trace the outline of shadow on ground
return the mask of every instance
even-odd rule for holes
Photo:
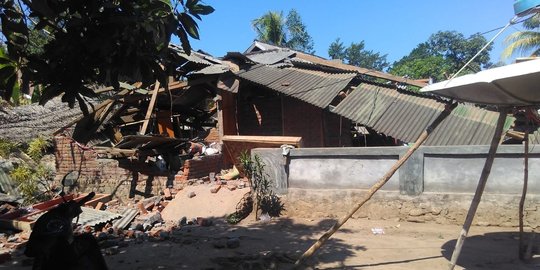
[[[518,254],[519,236],[518,232],[495,232],[476,236],[468,237],[463,245],[457,265],[469,270],[482,269],[540,269],[540,262],[537,258],[525,263],[519,260]],[[450,262],[457,240],[454,239],[445,243],[441,248],[442,255]],[[528,239],[531,235],[526,233],[524,239]],[[533,246],[538,246],[538,239]]]
[[[293,266],[295,260],[316,241],[318,237],[334,224],[335,220],[328,219],[322,221],[303,224],[295,223],[292,219],[281,218],[267,222],[245,222],[239,226],[230,225],[225,223],[222,218],[216,218],[213,225],[208,227],[194,226],[188,226],[172,231],[168,239],[159,241],[149,239],[141,243],[134,240],[128,241],[127,247],[122,247],[119,254],[105,257],[110,269],[259,269],[287,269]],[[333,263],[342,264],[348,257],[353,256],[358,251],[365,250],[364,246],[352,246],[343,242],[343,240],[331,238],[322,246],[313,259],[307,261],[307,265],[323,263]],[[239,246],[235,248],[227,248],[228,242],[239,241]],[[340,231],[341,234],[355,233],[345,229]]]

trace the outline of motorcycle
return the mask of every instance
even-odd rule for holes
[[[35,223],[25,249],[24,253],[26,256],[34,258],[33,269],[38,270],[60,269],[73,270],[77,269],[100,270],[104,270],[108,269],[100,249],[97,241],[91,233],[85,233],[78,235],[74,235],[72,220],[82,214],[82,205],[89,201],[96,195],[93,191],[78,201],[72,200],[66,201],[64,195],[64,188],[67,174],[62,181],[62,191],[60,192],[63,202],[40,217]]]

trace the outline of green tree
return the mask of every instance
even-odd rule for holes
[[[257,33],[257,38],[261,41],[276,45],[281,46],[285,45],[286,41],[285,24],[285,20],[282,12],[269,11],[262,16],[252,21],[252,25]]]
[[[505,58],[518,54],[534,55],[536,56],[540,55],[540,14],[535,14],[530,18],[523,23],[524,28],[528,30],[524,31],[521,31],[513,33],[506,38],[505,41],[508,45],[503,52],[502,55]]]
[[[471,35],[469,38],[465,38],[463,34],[453,31],[440,31],[430,36],[427,41],[420,44],[412,50],[410,54],[404,57],[398,61],[394,62],[389,72],[395,75],[406,76],[415,79],[431,78],[436,81],[446,80],[464,66],[487,42],[485,38],[478,34]],[[492,47],[491,45],[486,49],[463,71],[463,74],[476,72],[491,65],[489,55]]]
[[[252,25],[256,32],[258,40],[275,45],[309,53],[314,53],[313,47],[314,43],[312,38],[307,31],[307,27],[303,22],[300,15],[296,10],[292,9],[285,18],[282,12],[269,11],[260,17],[253,20]]]
[[[366,50],[364,41],[357,43],[350,43],[349,47],[345,47],[338,37],[334,42],[329,45],[328,53],[331,59],[339,59],[343,60],[348,64],[360,67],[377,70],[381,71],[387,68],[389,64],[386,59],[387,55],[382,55],[378,52],[374,52],[371,50]]]
[[[289,34],[289,38],[285,44],[286,47],[296,50],[300,51],[314,54],[315,52],[313,49],[314,43],[312,38],[307,31],[307,27],[303,22],[299,14],[296,10],[292,9],[287,16],[285,25],[287,30]]]
[[[345,52],[346,48],[340,40],[340,38],[336,38],[336,40],[330,44],[328,51],[328,54],[331,59],[337,59],[344,60],[346,56],[346,54]]]
[[[112,86],[119,90],[120,78],[142,81],[144,88],[158,80],[165,85],[167,76],[175,70],[168,45],[173,34],[178,36],[186,53],[192,52],[188,37],[199,39],[198,26],[195,20],[214,11],[212,7],[203,4],[198,0],[170,0],[97,1],[93,0],[83,1],[2,0],[0,4],[0,19],[3,35],[6,37],[8,56],[0,59],[0,65],[8,61],[14,61],[23,81],[30,81],[43,86],[40,104],[63,93],[62,100],[73,106],[77,100],[82,110],[87,112],[83,96],[94,96],[94,92],[87,86],[95,83]],[[41,46],[36,47],[44,50],[29,50],[32,46],[31,29],[47,32],[50,38]],[[0,82],[7,82],[7,76],[13,73],[11,68],[0,66]],[[10,81],[3,93],[10,94],[15,84]]]

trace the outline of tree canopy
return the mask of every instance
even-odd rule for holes
[[[274,45],[281,46],[308,53],[314,53],[314,43],[312,38],[307,31],[307,27],[303,22],[300,15],[296,10],[291,9],[285,18],[282,12],[269,11],[260,17],[253,20],[252,24],[257,34],[257,39]]]
[[[508,45],[503,52],[503,57],[507,58],[513,55],[522,54],[527,54],[527,56],[533,55],[537,56],[540,55],[540,14],[537,13],[523,23],[523,25],[526,30],[513,33],[507,37],[505,41]]]
[[[29,81],[43,86],[42,104],[54,97],[63,94],[62,100],[73,106],[76,100],[83,106],[83,96],[94,96],[94,92],[89,88],[90,84],[101,84],[118,88],[121,80],[131,80],[142,81],[144,88],[158,80],[165,85],[167,76],[174,71],[173,63],[169,61],[171,52],[168,46],[172,35],[178,36],[186,53],[191,53],[189,37],[199,39],[198,25],[195,20],[214,11],[213,7],[203,4],[198,0],[162,0],[158,1],[148,0],[119,1],[113,0],[96,1],[92,0],[84,1],[63,0],[53,1],[29,0],[2,0],[0,4],[0,20],[7,45],[7,55],[0,56],[0,82],[4,83],[4,98],[9,98],[20,73],[22,82]],[[32,31],[40,35],[46,35],[48,39],[42,40],[45,44],[36,44]]]
[[[371,50],[366,50],[364,41],[357,43],[350,43],[349,47],[345,47],[338,37],[335,41],[330,44],[328,51],[328,53],[331,59],[340,59],[344,61],[348,64],[360,67],[382,71],[387,68],[389,64],[386,59],[387,55],[382,55],[378,52],[375,52]]]
[[[283,12],[269,11],[260,17],[253,20],[252,24],[257,34],[257,38],[262,41],[265,42],[280,46],[284,46],[286,42],[285,24],[285,20],[283,16]]]
[[[444,80],[450,77],[466,64],[487,42],[485,38],[479,34],[475,34],[466,39],[463,34],[453,31],[440,31],[430,36],[427,41],[420,44],[412,50],[410,54],[404,57],[398,61],[394,62],[389,72],[395,75],[407,76],[413,79],[420,79],[431,78],[436,81]],[[492,48],[490,44],[463,72],[463,74],[477,72],[491,65],[489,54]]]

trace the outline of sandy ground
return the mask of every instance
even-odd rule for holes
[[[285,216],[265,222],[255,221],[252,215],[237,225],[229,225],[223,220],[225,215],[234,211],[237,202],[248,190],[243,189],[232,192],[223,188],[216,194],[210,194],[209,185],[189,186],[176,196],[162,213],[163,217],[170,220],[177,220],[184,216],[190,218],[199,216],[210,218],[214,221],[212,226],[206,227],[191,225],[172,231],[168,239],[162,240],[149,239],[145,241],[126,239],[117,254],[104,256],[110,269],[126,270],[147,269],[291,269],[291,262],[301,254],[336,222],[331,219],[309,219]],[[325,244],[314,257],[307,262],[310,269],[446,269],[461,226],[423,223],[412,223],[395,220],[371,220],[364,218],[350,220],[331,238]],[[517,229],[500,227],[472,227],[462,252],[457,269],[540,269],[540,260],[525,264],[517,259],[518,246]],[[14,260],[4,264],[0,264],[0,268],[11,269],[31,269],[31,260],[20,256],[15,256]],[[231,248],[223,247],[230,240],[240,242],[239,248]],[[385,234],[373,234],[373,228],[382,230]],[[186,195],[190,192],[195,192],[197,196],[190,198]]]
[[[235,227],[219,222],[210,227],[188,226],[172,233],[171,238],[163,241],[150,241],[137,244],[131,240],[126,247],[119,248],[121,253],[105,257],[110,269],[271,269],[271,264],[275,263],[280,267],[274,269],[288,269],[291,265],[285,259],[297,256],[304,251],[328,228],[333,224],[334,220],[316,220],[294,219],[283,217],[266,223],[245,221]],[[309,261],[309,265],[316,269],[446,269],[459,230],[459,226],[395,222],[357,219],[350,221],[323,246],[313,259]],[[458,269],[540,269],[540,263],[523,264],[517,258],[517,234],[515,228],[473,227],[470,235],[463,249]],[[240,247],[233,249],[223,248],[219,249],[214,246],[216,242],[235,237],[240,238]],[[1,266],[10,269],[30,269],[30,266],[21,266],[23,257]],[[384,228],[384,235],[373,235],[371,228]]]
[[[239,202],[244,195],[250,190],[246,188],[242,189],[238,189],[231,191],[224,186],[216,193],[211,193],[211,188],[215,186],[209,184],[201,184],[203,185],[186,186],[167,206],[161,213],[164,220],[177,221],[184,217],[190,219],[198,217],[223,217],[236,211],[236,202]],[[195,196],[190,198],[188,194],[193,192]]]

